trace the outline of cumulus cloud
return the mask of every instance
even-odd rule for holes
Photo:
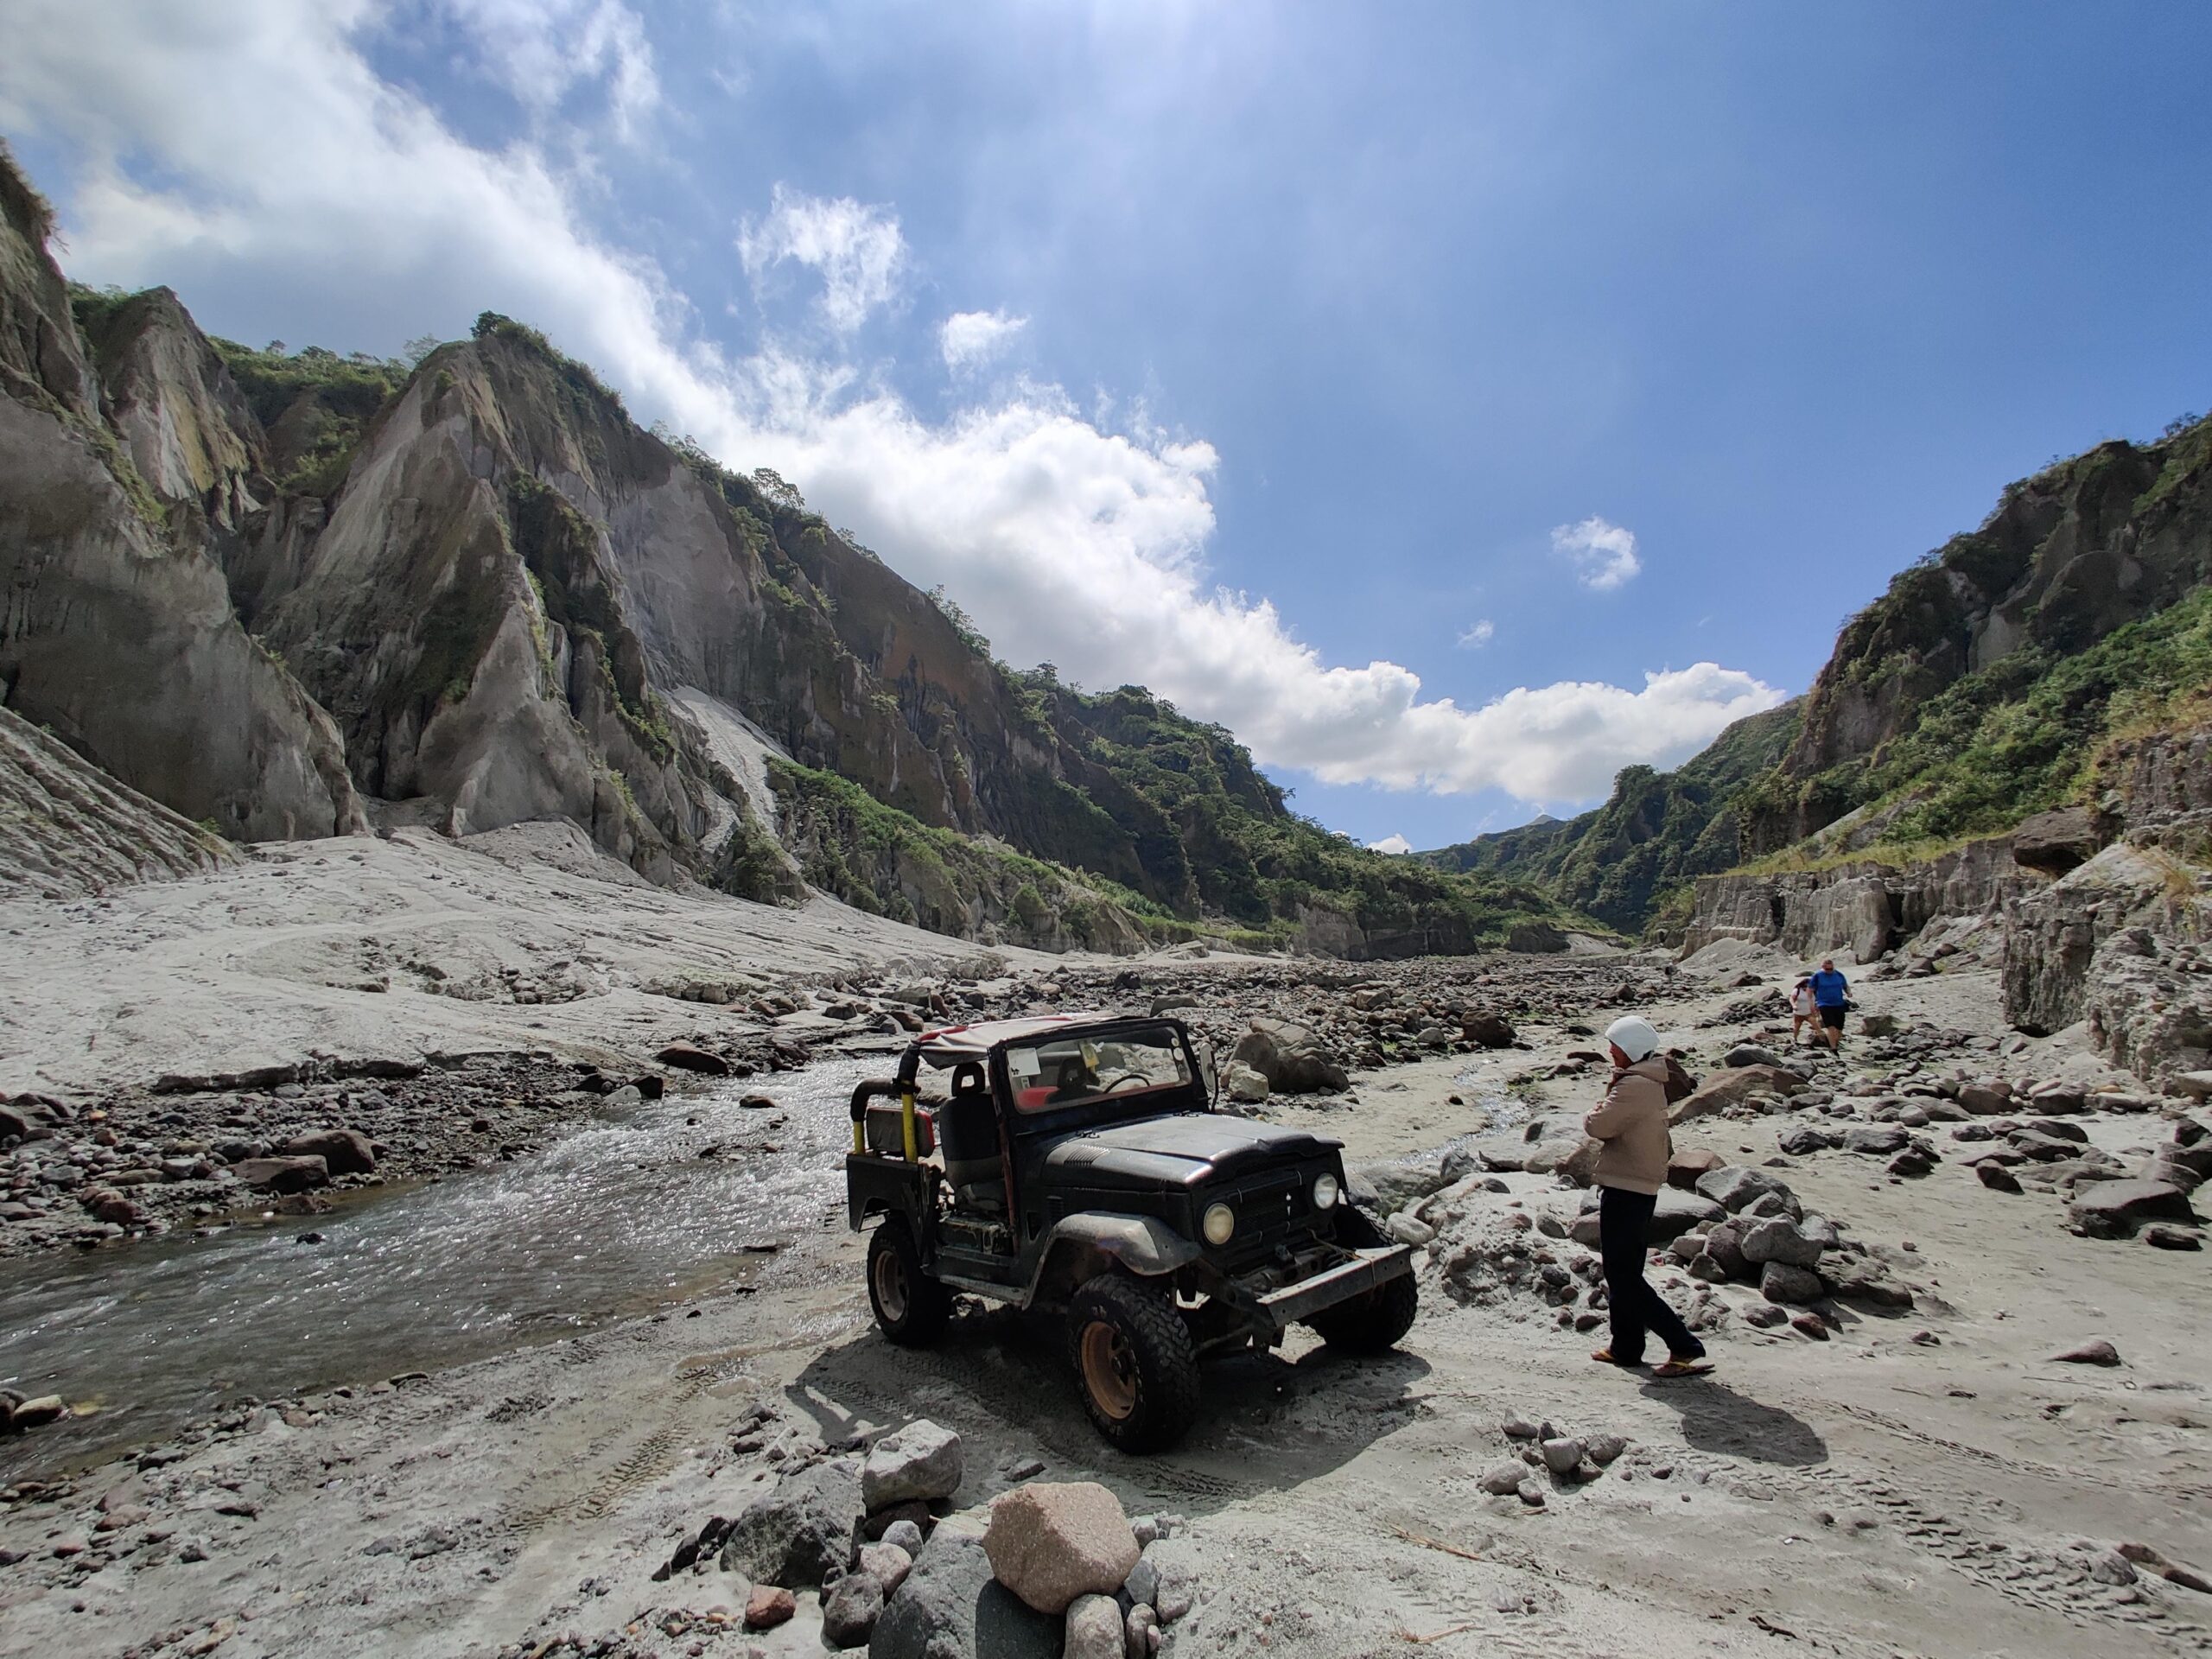
[[[736,244],[747,273],[755,278],[780,262],[791,261],[815,270],[823,280],[819,306],[826,320],[842,334],[857,330],[872,311],[893,298],[906,260],[906,246],[897,218],[880,207],[865,206],[850,198],[820,199],[779,183],[773,187],[770,213],[758,220],[746,219]]]
[[[1577,523],[1554,527],[1550,533],[1553,551],[1574,567],[1578,580],[1588,589],[1603,592],[1618,588],[1639,574],[1642,568],[1634,533],[1594,515]]]
[[[1478,650],[1487,645],[1495,636],[1495,626],[1490,619],[1483,619],[1477,621],[1458,635],[1456,643],[1460,649]]]
[[[1367,844],[1370,850],[1390,855],[1406,855],[1414,851],[1413,844],[1402,834],[1395,833],[1379,841]]]
[[[530,320],[621,387],[642,417],[664,417],[740,468],[770,465],[797,482],[833,523],[849,524],[919,586],[944,582],[1012,661],[1051,660],[1081,684],[1147,683],[1195,716],[1226,724],[1268,765],[1310,771],[1326,781],[1458,791],[1497,787],[1527,801],[1564,804],[1601,795],[1623,764],[1671,764],[1781,693],[1710,661],[1648,674],[1636,689],[1587,681],[1518,689],[1476,708],[1421,696],[1419,676],[1387,660],[1352,667],[1324,663],[1265,599],[1221,589],[1206,574],[1215,450],[1133,414],[1118,431],[1053,387],[1016,385],[941,420],[925,419],[875,378],[769,335],[741,358],[700,339],[695,314],[653,263],[602,238],[560,175],[527,139],[491,149],[462,139],[416,93],[378,78],[359,46],[383,16],[368,0],[237,0],[219,8],[143,1],[17,0],[10,52],[0,59],[0,123],[56,137],[77,159],[67,215],[72,273],[92,282],[204,283],[276,309],[377,322],[395,343],[441,317],[457,323],[487,306]],[[893,296],[906,252],[890,211],[779,188],[741,243],[750,270],[792,260],[821,273],[823,315],[843,334]]]
[[[1028,324],[1027,316],[1012,316],[999,311],[958,312],[944,320],[938,331],[941,353],[948,368],[957,373],[976,369],[997,356]]]

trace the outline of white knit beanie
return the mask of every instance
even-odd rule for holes
[[[1605,1034],[1609,1042],[1626,1054],[1631,1063],[1640,1062],[1656,1052],[1662,1044],[1655,1028],[1642,1017],[1630,1014],[1619,1018],[1608,1027]]]

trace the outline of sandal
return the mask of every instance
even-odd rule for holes
[[[1642,1361],[1623,1361],[1615,1357],[1610,1348],[1602,1348],[1592,1352],[1591,1357],[1594,1362],[1618,1366],[1624,1369],[1633,1369],[1641,1367]]]
[[[1713,1363],[1703,1358],[1681,1359],[1671,1357],[1652,1369],[1651,1376],[1656,1379],[1691,1377],[1710,1374],[1714,1369]]]

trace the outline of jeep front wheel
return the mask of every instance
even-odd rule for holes
[[[893,1344],[920,1347],[936,1339],[950,1316],[950,1297],[943,1286],[925,1274],[909,1225],[897,1217],[886,1220],[871,1236],[868,1254],[868,1285],[872,1308],[880,1329]]]
[[[1101,1434],[1121,1450],[1135,1452],[1163,1449],[1182,1438],[1197,1415],[1201,1384],[1197,1345],[1167,1290],[1115,1272],[1091,1279],[1077,1289],[1068,1313],[1071,1357],[1086,1409]]]
[[[1377,1355],[1395,1346],[1410,1330],[1417,1313],[1418,1298],[1414,1277],[1406,1274],[1311,1319],[1307,1323],[1330,1348],[1357,1355]]]

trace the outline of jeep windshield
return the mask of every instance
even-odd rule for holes
[[[1007,1074],[1016,1109],[1024,1114],[1042,1113],[1085,1103],[1128,1102],[1154,1111],[1166,1103],[1162,1096],[1192,1090],[1197,1077],[1189,1052],[1174,1027],[1165,1024],[1119,1029],[1107,1034],[1049,1036],[1007,1046],[1004,1051]]]

